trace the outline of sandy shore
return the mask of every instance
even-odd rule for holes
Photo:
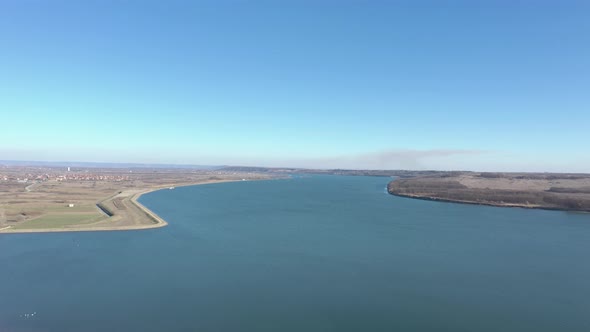
[[[62,227],[49,228],[14,229],[9,226],[0,229],[0,234],[36,233],[57,232],[105,231],[143,230],[163,227],[169,224],[166,221],[138,201],[141,196],[148,193],[173,187],[175,188],[187,186],[211,184],[227,182],[237,182],[241,180],[208,180],[199,182],[178,184],[162,185],[150,188],[139,188],[121,191],[114,194],[96,203],[102,205],[109,210],[111,215],[97,222],[88,224],[70,225]],[[101,212],[106,215],[104,211]]]

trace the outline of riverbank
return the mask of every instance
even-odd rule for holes
[[[185,186],[201,185],[242,181],[242,179],[215,179],[184,183],[179,183],[154,186],[147,188],[137,188],[121,190],[96,203],[96,208],[102,214],[100,218],[87,223],[71,224],[53,227],[38,227],[34,219],[27,223],[15,226],[10,225],[8,226],[0,227],[0,234],[35,233],[58,232],[101,231],[112,231],[143,230],[164,227],[169,223],[138,201],[141,196],[154,191],[163,190],[168,190]]]
[[[387,189],[390,194],[397,196],[425,200],[502,207],[512,207],[583,212],[590,212],[590,176],[586,175],[556,174],[541,174],[482,173],[478,174],[464,174],[456,176],[422,177],[395,180],[389,183]]]
[[[441,202],[462,204],[477,205],[489,206],[500,207],[505,207],[522,208],[533,209],[556,210],[561,210],[563,209],[545,207],[538,205],[512,204],[504,203],[493,203],[481,202],[462,200],[454,200],[436,197],[424,196],[408,194],[399,194],[390,192],[388,193],[394,196],[415,199],[430,201],[436,201]]]

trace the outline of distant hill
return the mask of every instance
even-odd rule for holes
[[[426,170],[428,171],[402,170],[361,170],[339,169],[317,169],[295,168],[284,168],[262,167],[238,166],[225,166],[220,169],[225,171],[246,172],[254,172],[292,174],[316,174],[339,175],[362,176],[400,177],[404,178],[420,176],[437,175],[442,175],[449,176],[467,173],[469,172],[448,171],[450,172]]]

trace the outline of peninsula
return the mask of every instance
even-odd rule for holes
[[[590,212],[590,174],[533,173],[440,172],[439,174],[433,174],[391,181],[388,185],[388,192],[393,195],[421,199],[495,206],[533,208]]]
[[[11,166],[0,166],[0,233],[58,232],[69,231],[89,231],[132,230],[162,227],[168,223],[137,201],[142,194],[161,189],[169,190],[180,186],[235,181],[269,179],[271,175],[248,172],[227,171],[216,169],[205,170],[168,168],[103,168],[36,166]]]

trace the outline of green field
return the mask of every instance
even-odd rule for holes
[[[92,213],[98,211],[95,204],[89,204],[77,205],[71,208],[66,206],[61,205],[57,206],[49,204],[40,204],[32,202],[27,202],[27,203],[10,206],[5,207],[8,213],[19,213],[23,211],[30,213],[40,212],[45,213],[86,213]]]
[[[93,223],[105,219],[105,216],[94,213],[90,214],[86,213],[73,213],[71,214],[66,214],[54,215],[50,214],[42,216],[38,218],[23,222],[22,224],[13,227],[13,229],[29,229],[52,228],[58,228],[73,225],[79,225]]]

